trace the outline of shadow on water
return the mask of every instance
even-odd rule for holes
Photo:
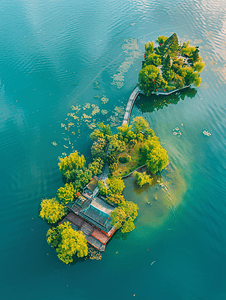
[[[171,104],[177,104],[180,100],[184,100],[187,98],[185,97],[191,98],[195,97],[196,93],[197,93],[197,89],[193,88],[188,88],[167,96],[159,95],[160,96],[154,95],[153,95],[149,97],[143,96],[145,95],[140,95],[137,100],[135,105],[143,112],[141,113],[148,112],[152,112],[163,108],[166,107]]]

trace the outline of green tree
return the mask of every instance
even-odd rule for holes
[[[107,196],[108,194],[108,190],[104,183],[104,181],[100,180],[98,182],[98,186],[100,194],[103,196]]]
[[[193,46],[189,46],[189,40],[187,43],[183,43],[183,45],[181,49],[181,55],[184,56],[191,57],[193,53],[194,51],[195,53],[196,48]]]
[[[90,136],[92,139],[94,138],[98,139],[96,138],[103,138],[107,140],[108,142],[109,140],[112,135],[111,128],[110,130],[110,125],[104,125],[102,121],[101,123],[98,124],[98,128],[100,129],[95,129],[94,132],[92,132]]]
[[[136,133],[136,138],[138,142],[143,142],[144,138],[144,135],[142,133],[138,133],[137,135]]]
[[[136,134],[134,132],[130,131],[129,131],[126,136],[126,137],[128,140],[128,141],[136,139]]]
[[[43,219],[47,221],[49,223],[55,223],[65,215],[66,215],[67,211],[66,207],[58,202],[55,197],[52,199],[46,199],[42,200],[41,205],[40,214],[39,216]]]
[[[110,165],[117,162],[117,156],[114,154],[108,154],[107,157],[107,163]]]
[[[116,154],[117,153],[121,153],[125,151],[126,147],[126,146],[125,142],[118,139],[117,136],[118,135],[114,135],[111,139],[109,145],[109,149],[108,147],[109,151],[110,151]]]
[[[196,77],[195,82],[196,88],[197,86],[198,88],[201,83],[201,78],[200,77]]]
[[[92,172],[93,175],[99,175],[103,172],[102,171],[104,165],[104,161],[99,157],[100,158],[96,158],[95,161],[94,159],[92,163],[88,165],[88,169]]]
[[[136,171],[133,174],[133,175],[136,179],[137,186],[138,184],[141,187],[146,184],[152,185],[151,184],[153,180],[150,175],[147,175],[146,172],[141,173]]]
[[[112,194],[106,198],[106,201],[111,204],[113,203],[114,204],[118,205],[122,204],[125,200],[125,199],[122,195],[118,194]]]
[[[148,170],[153,174],[154,174],[161,171],[166,167],[169,162],[167,152],[160,144],[160,146],[154,149],[150,152],[147,154],[147,158],[146,163]]]
[[[119,132],[124,136],[122,137],[126,137],[127,135],[131,130],[132,126],[127,124],[126,122],[125,124],[124,124],[121,126],[117,128]]]
[[[93,175],[91,170],[87,169],[83,170],[78,170],[76,173],[76,179],[73,183],[74,187],[78,190],[83,188],[84,187],[88,184]]]
[[[188,68],[186,67],[179,67],[177,70],[177,74],[183,78],[184,79],[187,73],[186,69]]]
[[[80,232],[73,230],[69,222],[65,222],[64,224],[61,224],[55,228],[52,228],[48,230],[47,235],[47,241],[50,246],[51,244],[51,247],[56,248],[56,252],[58,253],[58,258],[63,262],[67,264],[71,262],[73,262],[73,256],[77,254],[77,257],[83,257],[88,255],[88,248],[86,239],[82,232]]]
[[[106,182],[108,186],[109,189],[108,192],[109,195],[116,194],[122,194],[122,192],[125,187],[125,185],[122,179],[113,177],[114,178],[108,179],[107,178]]]
[[[146,58],[144,66],[148,65],[152,65],[156,66],[156,67],[161,65],[162,63],[161,56],[157,54],[153,53],[152,54],[148,54],[150,55]]]
[[[151,54],[152,52],[153,54],[154,48],[154,41],[152,42],[149,41],[147,45],[147,43],[145,43],[145,52],[147,56]]]
[[[203,68],[205,67],[205,63],[201,61],[199,62],[198,62],[194,65],[195,69],[195,71],[200,72],[198,73],[202,72]]]
[[[113,176],[113,174],[116,170],[118,166],[117,163],[112,163],[114,164],[109,165],[109,172],[110,176]]]
[[[193,71],[195,70],[191,67],[184,68],[186,69],[186,74],[184,78],[186,84],[189,85],[193,83],[197,84],[196,83],[196,82],[200,84],[201,82],[198,78],[200,77],[199,73],[197,71]]]
[[[191,67],[187,67],[183,69],[187,70],[186,71],[185,77],[184,78],[186,85],[189,85],[193,83],[194,79],[193,72],[194,74],[194,69]]]
[[[146,96],[150,96],[155,89],[156,88],[155,83],[159,73],[159,77],[160,75],[160,71],[156,66],[152,65],[146,65],[139,73],[139,82],[138,84],[141,89],[142,90],[143,90]]]
[[[64,158],[59,158],[60,162],[58,165],[59,165],[60,170],[61,174],[63,174],[68,170],[70,171],[74,169],[82,169],[84,166],[86,162],[85,158],[82,154],[80,157],[77,151],[75,151],[68,156]]]
[[[168,39],[167,35],[166,38],[163,34],[161,37],[160,35],[157,39],[157,43],[158,41],[161,45],[162,44]]]
[[[177,89],[185,87],[184,86],[184,81],[183,77],[179,76],[181,75],[175,74],[175,76],[174,81],[176,82],[174,82],[175,86]]]
[[[161,88],[164,89],[168,86],[168,82],[166,80],[162,79],[160,85]]]
[[[97,141],[94,142],[91,148],[91,154],[93,158],[101,157],[99,158],[104,159],[105,159],[105,150],[104,150],[106,146],[106,142],[104,138],[97,138]]]
[[[140,116],[141,117],[137,117],[133,118],[132,122],[133,126],[133,130],[135,134],[138,134],[149,129],[150,128],[148,123],[144,118]]]
[[[162,67],[163,73],[167,73],[167,70],[168,72],[171,68],[171,61],[169,53],[163,60],[163,69]]]
[[[199,50],[197,46],[196,48],[191,54],[191,58],[193,62],[197,62],[199,59]]]
[[[135,226],[133,222],[136,218],[138,214],[137,210],[139,209],[137,205],[131,201],[125,201],[116,208],[114,210],[111,214],[112,221],[112,225],[115,225],[117,229],[121,228],[121,232],[124,233],[129,232],[135,229]]]
[[[76,195],[77,190],[75,190],[73,184],[71,183],[69,184],[67,183],[63,186],[65,187],[60,187],[57,192],[57,196],[62,202],[66,204],[73,201],[74,199],[75,193]]]
[[[160,146],[159,138],[155,136],[151,137],[151,135],[145,142],[142,150],[145,158],[146,158],[148,153],[152,151],[154,149]]]
[[[132,148],[137,144],[137,140],[135,139],[133,139],[129,141],[129,147]]]
[[[169,70],[163,73],[163,75],[164,79],[169,82],[170,81],[172,81],[173,80],[175,76],[175,72],[173,70]]]

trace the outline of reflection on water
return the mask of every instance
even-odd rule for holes
[[[167,106],[171,104],[177,104],[180,100],[184,100],[188,97],[189,98],[194,98],[197,92],[197,89],[193,88],[186,88],[188,89],[180,90],[182,91],[167,96],[161,95],[158,96],[154,95],[147,97],[141,94],[136,102],[136,106],[140,109],[142,113],[145,112],[152,112],[156,110],[162,109]]]
[[[124,191],[124,195],[126,199],[132,201],[137,204],[139,208],[137,221],[136,222],[136,227],[142,226],[146,226],[155,227],[158,225],[163,224],[166,219],[168,218],[168,214],[178,206],[181,202],[186,191],[186,185],[185,181],[182,177],[179,170],[171,163],[170,163],[165,170],[162,171],[161,175],[155,175],[152,185],[150,186],[147,184],[142,187],[138,186],[135,181],[135,178],[131,177],[125,180],[126,187]]]

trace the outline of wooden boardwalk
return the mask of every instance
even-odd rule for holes
[[[122,125],[124,124],[128,124],[132,109],[135,102],[140,92],[140,90],[138,86],[136,86],[136,87],[131,94],[128,101],[125,112],[123,120]]]

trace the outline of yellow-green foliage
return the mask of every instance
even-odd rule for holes
[[[121,228],[121,232],[124,233],[129,232],[135,229],[135,226],[133,222],[136,218],[138,214],[137,210],[139,209],[137,205],[131,201],[124,201],[116,208],[114,210],[111,214],[112,221],[112,225],[115,225],[117,229]]]
[[[75,195],[77,191],[74,188],[72,183],[68,184],[67,182],[64,187],[60,187],[57,192],[57,196],[63,203],[67,204],[69,202],[73,201]]]
[[[162,44],[168,39],[167,35],[166,38],[163,34],[161,37],[160,35],[157,39],[157,43],[158,41],[161,45]]]
[[[149,171],[153,174],[154,174],[161,171],[166,167],[169,162],[167,152],[161,145],[157,137],[152,137],[147,140],[143,148],[144,154],[146,157],[146,164]]]
[[[197,77],[195,81],[196,88],[197,86],[198,88],[201,83],[201,78],[199,77]]]
[[[129,125],[126,123],[121,126],[117,128],[120,133],[124,136],[125,136],[131,131],[132,125]]]
[[[55,223],[65,215],[67,211],[65,207],[66,206],[61,205],[55,198],[51,199],[46,199],[42,200],[41,204],[40,217],[45,220],[47,220],[48,223]]]
[[[167,152],[161,145],[160,146],[154,149],[149,153],[148,152],[146,163],[148,169],[154,174],[161,171],[166,167],[169,162]]]
[[[142,117],[135,117],[132,122],[133,126],[133,130],[135,134],[139,134],[142,131],[144,131],[150,128],[148,122]]]
[[[197,48],[193,46],[189,46],[189,40],[187,43],[183,43],[182,49],[181,50],[181,54],[182,56],[186,55],[187,56],[191,56],[192,54],[196,49]]]
[[[98,183],[98,187],[101,195],[103,196],[107,196],[108,192],[108,190],[103,181],[101,180],[99,180]]]
[[[108,195],[121,194],[122,194],[122,192],[125,187],[125,185],[122,179],[118,178],[114,178],[114,177],[110,179],[105,180],[107,181],[106,182],[108,186],[109,190],[108,191]]]
[[[152,54],[149,54],[145,61],[145,65],[153,65],[157,66],[161,65],[162,62],[161,57],[161,56],[154,53],[150,53]]]
[[[100,129],[96,129],[91,133],[90,137],[93,139],[94,137],[95,139],[98,138],[102,138],[108,140],[109,140],[112,135],[112,133],[109,125],[104,125],[103,122],[102,122],[98,124],[98,128]]]
[[[118,205],[122,204],[125,200],[125,199],[122,195],[118,194],[111,194],[110,196],[106,198],[106,201],[109,203],[113,203]]]
[[[60,171],[63,175],[68,169],[70,171],[74,169],[79,169],[83,168],[86,162],[85,158],[82,154],[80,157],[77,151],[75,151],[68,156],[64,158],[60,158],[60,163],[58,164],[60,169]]]
[[[117,153],[121,153],[125,151],[126,147],[126,143],[125,142],[118,139],[116,135],[114,135],[114,137],[113,135],[109,144],[109,149],[108,147],[109,151],[111,151]]]
[[[136,179],[137,186],[138,184],[141,187],[146,184],[151,184],[153,180],[150,175],[147,175],[146,172],[141,173],[136,171],[133,174],[133,175]]]
[[[69,222],[65,222],[67,223],[61,224],[55,228],[49,229],[47,233],[47,241],[50,246],[51,244],[51,247],[56,248],[56,252],[58,253],[58,258],[62,261],[67,264],[71,262],[73,262],[73,257],[76,253],[77,257],[82,257],[87,256],[88,252],[87,242],[82,232],[80,232],[73,230]]]
[[[202,71],[205,66],[205,63],[201,61],[200,61],[196,63],[195,66],[195,70],[199,72],[203,72]]]
[[[89,164],[88,168],[92,173],[94,175],[98,175],[102,173],[102,170],[104,165],[104,161],[99,157],[97,158],[90,164]]]
[[[144,46],[145,46],[145,50],[147,55],[151,54],[152,52],[153,54],[154,48],[154,41],[152,42],[149,41],[148,44],[146,42]]]

